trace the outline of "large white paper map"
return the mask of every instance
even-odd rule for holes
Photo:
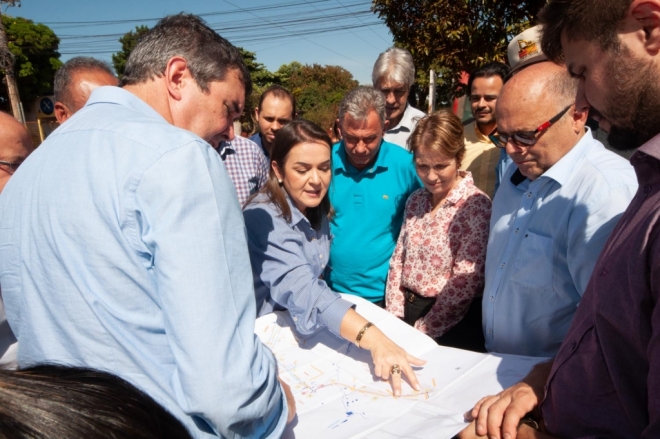
[[[297,406],[297,418],[284,434],[285,438],[417,438],[450,438],[465,427],[462,414],[484,395],[496,393],[521,379],[535,364],[544,359],[510,356],[496,356],[440,347],[431,339],[378,307],[357,297],[345,295],[344,298],[356,303],[358,312],[376,325],[387,335],[413,355],[427,360],[427,365],[415,370],[423,389],[417,392],[404,382],[401,396],[397,398],[393,396],[389,382],[383,382],[372,373],[370,354],[324,330],[310,336],[302,336],[295,331],[295,327],[287,312],[278,312],[258,318],[255,331],[265,345],[271,349],[277,359],[280,378],[290,386],[295,397]]]

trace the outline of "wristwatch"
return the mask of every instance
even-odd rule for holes
[[[526,425],[538,431],[540,429],[539,426],[538,422],[532,418],[528,416],[522,418],[519,423],[518,426],[519,427],[523,425]]]

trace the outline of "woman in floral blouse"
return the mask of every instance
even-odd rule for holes
[[[475,186],[470,172],[459,170],[465,151],[463,126],[458,117],[448,111],[439,111],[420,120],[409,140],[409,148],[413,152],[415,167],[424,187],[411,194],[406,204],[404,223],[390,263],[386,293],[387,310],[443,344],[459,347],[483,350],[480,314],[484,280],[484,268],[491,210],[491,199]],[[471,330],[458,326],[451,337],[446,333],[464,319],[474,300],[472,308],[478,314],[471,324]],[[474,337],[481,338],[475,343]]]

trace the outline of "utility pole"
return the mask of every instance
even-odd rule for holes
[[[431,68],[430,73],[429,89],[428,106],[428,110],[427,114],[431,114],[434,112],[435,108],[436,86],[436,75],[435,71]]]
[[[4,70],[5,74],[5,80],[7,85],[8,93],[14,117],[21,123],[25,123],[20,107],[20,99],[16,82],[14,68],[14,63],[15,59],[12,53],[10,52],[4,27],[1,20],[2,16],[0,9],[0,69]],[[11,6],[16,6],[16,0],[0,0],[0,7],[1,9],[2,4],[7,3]]]

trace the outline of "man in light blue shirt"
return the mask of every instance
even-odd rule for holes
[[[42,362],[91,367],[115,373],[145,391],[182,421],[195,437],[281,437],[289,410],[276,374],[275,360],[254,335],[255,302],[243,220],[234,189],[214,145],[233,138],[232,121],[240,116],[251,80],[238,51],[194,16],[182,14],[165,18],[142,39],[129,58],[121,87],[100,87],[93,92],[86,106],[53,133],[18,171],[0,198],[0,282],[9,322],[19,341],[18,359],[20,367]]]
[[[410,153],[404,149],[382,140],[384,131],[389,126],[385,116],[385,100],[382,93],[370,87],[360,87],[347,94],[340,105],[339,120],[343,141],[333,146],[333,178],[329,192],[331,203],[335,210],[335,215],[331,223],[332,242],[326,281],[333,291],[358,295],[383,307],[389,262],[395,247],[402,223],[406,200],[411,193],[420,187]]]
[[[547,61],[529,66],[512,77],[505,85],[499,97],[496,110],[498,132],[494,140],[504,147],[514,162],[507,170],[494,199],[486,264],[486,278],[483,302],[483,326],[487,351],[532,356],[555,356],[568,329],[603,245],[637,189],[636,177],[630,164],[620,157],[606,150],[585,127],[588,109],[575,109],[574,102],[578,81],[570,78],[563,67]]]

